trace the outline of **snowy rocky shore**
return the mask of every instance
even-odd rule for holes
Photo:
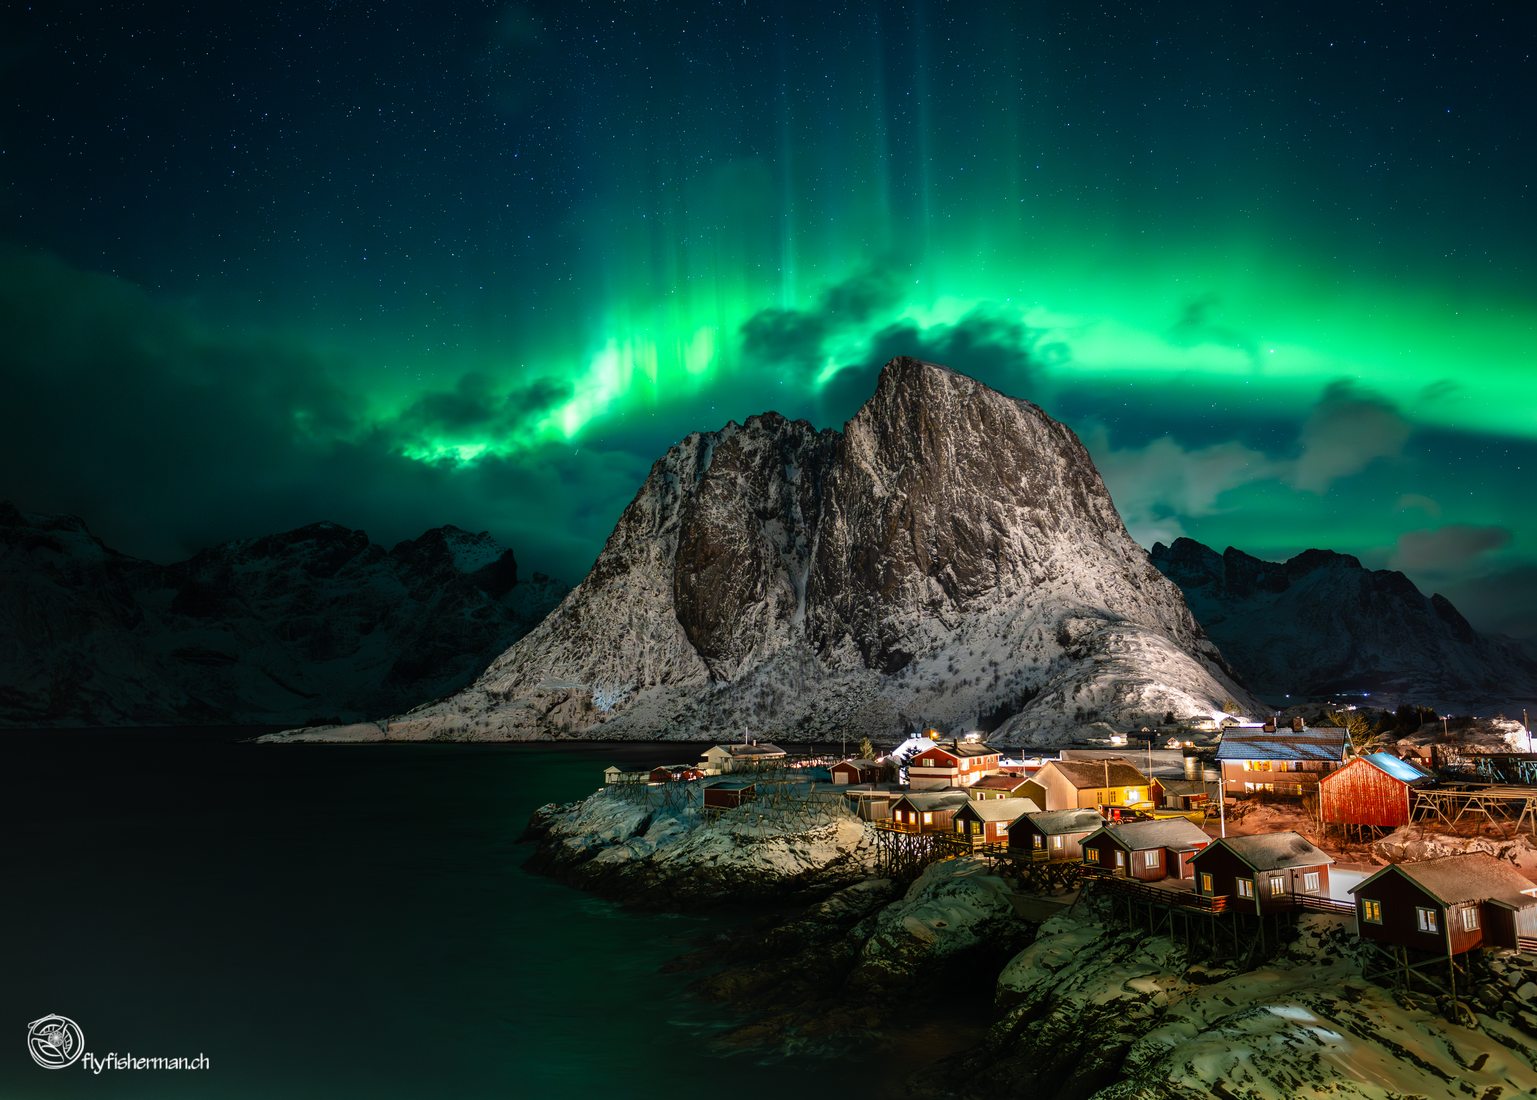
[[[1448,1022],[1430,999],[1399,994],[1362,978],[1362,947],[1339,915],[1305,914],[1295,937],[1254,970],[1229,969],[1169,940],[1109,924],[1091,897],[1070,908],[1024,902],[981,861],[964,858],[936,862],[908,886],[873,876],[874,842],[865,825],[850,818],[793,832],[732,814],[704,823],[691,809],[650,810],[608,790],[579,803],[536,811],[529,833],[538,843],[534,866],[607,896],[650,907],[694,908],[752,903],[759,912],[673,964],[696,974],[691,989],[739,1022],[716,1041],[746,1049],[841,1056],[858,1049],[888,1076],[895,1065],[910,1097],[967,1099],[1004,1095],[1121,1100],[1300,1097],[1471,1097],[1488,1100],[1537,1095],[1537,960],[1513,953],[1491,953],[1477,960],[1467,1001],[1476,1015],[1461,1025]]]

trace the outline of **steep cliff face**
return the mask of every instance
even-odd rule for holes
[[[788,738],[893,733],[920,721],[947,726],[1001,725],[1000,743],[1066,737],[1099,720],[1117,723],[1173,712],[1207,712],[1230,696],[1246,701],[1179,597],[1127,534],[1086,452],[1071,432],[1037,408],[934,364],[898,358],[885,367],[875,394],[840,434],[770,414],[684,439],[659,460],[615,528],[589,576],[546,620],[505,653],[465,692],[392,722],[394,737],[732,737],[747,729]]]
[[[1319,695],[1359,689],[1432,704],[1478,703],[1481,713],[1505,701],[1537,698],[1537,665],[1513,641],[1479,634],[1442,595],[1424,596],[1402,572],[1365,569],[1356,558],[1324,550],[1309,550],[1283,563],[1265,562],[1230,547],[1222,554],[1184,537],[1170,546],[1154,545],[1151,562],[1182,589],[1192,612],[1245,681],[1258,692],[1277,697]]]
[[[228,542],[169,566],[139,560],[109,549],[75,517],[27,515],[0,503],[0,723],[15,725],[219,724],[276,723],[370,716],[461,688],[501,650],[547,612],[565,591],[545,577],[519,581],[514,555],[487,536],[445,526],[388,549],[372,544],[363,532],[318,523],[281,534]]]

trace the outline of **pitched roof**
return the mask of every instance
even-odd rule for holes
[[[985,776],[972,785],[972,789],[1013,791],[1018,789],[1028,782],[1030,777],[1022,775],[993,774]]]
[[[915,810],[926,811],[949,808],[958,808],[972,802],[965,790],[912,791],[895,801],[906,802]]]
[[[1463,902],[1498,899],[1510,905],[1524,908],[1526,903],[1516,900],[1530,890],[1537,890],[1537,884],[1529,880],[1511,865],[1482,852],[1473,852],[1420,861],[1391,864],[1350,889],[1350,893],[1357,893],[1386,874],[1395,873],[1407,878],[1436,900],[1447,906]]]
[[[881,767],[879,763],[873,760],[861,758],[848,758],[837,762],[831,766],[836,767],[842,765],[851,765],[859,769],[869,769]]]
[[[1241,860],[1256,871],[1266,871],[1334,864],[1334,860],[1303,837],[1292,831],[1274,833],[1228,837],[1215,841],[1208,852],[1220,846],[1232,851]]]
[[[1097,810],[1078,808],[1031,813],[1026,815],[1034,828],[1046,835],[1051,835],[1082,832],[1086,833],[1099,829],[1105,822]]]
[[[1378,752],[1367,755],[1362,759],[1395,779],[1410,785],[1416,785],[1431,781],[1433,777],[1412,763],[1385,752]]]
[[[1137,768],[1124,759],[1117,757],[1094,760],[1062,760],[1048,761],[1040,771],[1054,769],[1076,788],[1081,789],[1107,787],[1111,788],[1149,785],[1149,781]]]
[[[1210,844],[1212,839],[1202,830],[1184,817],[1104,825],[1095,835],[1101,832],[1107,834],[1122,847],[1135,851],[1157,848],[1188,850]]]
[[[940,742],[934,744],[930,749],[922,750],[925,752],[937,749],[958,757],[974,757],[999,754],[999,750],[990,748],[979,742]]]
[[[1285,727],[1271,731],[1243,729],[1228,730],[1223,736],[1216,755],[1216,760],[1257,760],[1344,761],[1349,736],[1344,729],[1315,728],[1297,732]]]
[[[957,811],[957,816],[963,813],[968,813],[985,822],[1003,821],[1011,823],[1028,813],[1037,811],[1039,809],[1032,800],[1020,798],[972,800],[968,806]]]
[[[713,748],[723,751],[733,757],[774,756],[781,756],[788,755],[785,750],[773,744],[767,742],[755,744],[734,744],[713,746]]]
[[[742,790],[752,788],[756,785],[753,781],[736,779],[720,779],[705,783],[704,790]]]

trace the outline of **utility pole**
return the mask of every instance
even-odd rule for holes
[[[1219,810],[1220,836],[1225,839],[1226,834],[1225,827],[1225,790],[1224,777],[1219,762],[1219,776],[1218,780],[1219,788]]]

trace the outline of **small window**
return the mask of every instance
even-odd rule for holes
[[[1370,899],[1362,899],[1362,918],[1365,922],[1377,924],[1383,923],[1382,906],[1380,900]]]
[[[931,758],[926,758],[922,761],[924,766],[935,766],[935,761]]]
[[[922,824],[927,825],[932,824],[932,812],[924,811],[926,812],[922,812]]]
[[[1254,894],[1254,883],[1252,879],[1245,879],[1241,878],[1236,880],[1236,893],[1241,898],[1253,898]]]
[[[1305,892],[1316,892],[1320,887],[1320,876],[1318,872],[1306,872],[1303,876],[1303,883]]]
[[[1064,846],[1064,838],[1059,835],[1054,835],[1051,839],[1051,847],[1059,849]],[[1037,841],[1042,838],[1037,837]]]
[[[1200,893],[1207,895],[1211,895],[1214,891],[1213,875],[1210,873],[1200,873]]]
[[[971,824],[971,831],[972,835],[980,835],[982,832],[982,826],[980,822],[973,821]]]
[[[1269,892],[1272,897],[1286,892],[1286,877],[1278,875],[1271,875],[1269,878]]]
[[[1125,866],[1125,852],[1119,849],[1115,851],[1115,865],[1117,868],[1121,868]]]
[[[1086,862],[1098,864],[1100,861],[1100,851],[1096,848],[1088,847],[1083,850],[1084,860]]]
[[[1423,907],[1416,907],[1417,927],[1419,931],[1429,933],[1439,933],[1437,914],[1434,909]]]
[[[1144,853],[1144,867],[1148,869],[1156,868],[1159,865],[1158,850],[1151,850]]]
[[[1469,932],[1478,930],[1480,926],[1478,909],[1472,905],[1460,910],[1460,921],[1462,929]]]
[[[955,829],[956,833],[965,833],[965,826],[964,822],[960,820],[954,821]]]

